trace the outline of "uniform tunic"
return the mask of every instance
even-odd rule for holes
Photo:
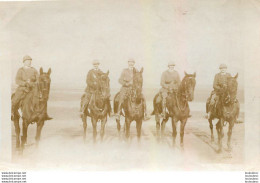
[[[221,89],[224,85],[227,85],[227,78],[232,76],[228,73],[222,74],[223,73],[219,73],[215,75],[213,86],[214,90],[217,90]]]
[[[133,69],[131,69],[127,68],[123,70],[119,79],[119,83],[122,85],[119,95],[119,103],[122,104],[125,99],[126,99],[128,95],[129,96],[131,89],[131,85],[133,85]]]
[[[181,82],[178,72],[174,70],[175,71],[169,72],[171,71],[167,70],[163,72],[161,78],[161,83],[160,83],[162,87],[162,89],[160,90],[162,94],[163,98],[166,98],[168,94],[167,94],[170,88],[171,89],[177,90],[179,87]]]
[[[29,90],[26,86],[26,84],[28,80],[31,82],[36,82],[38,79],[39,75],[36,69],[32,67],[27,68],[23,67],[19,69],[16,76],[16,83],[18,86],[15,93],[12,98],[12,106],[15,107],[16,107],[19,102],[25,97]]]

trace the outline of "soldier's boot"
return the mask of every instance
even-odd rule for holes
[[[52,120],[53,118],[49,116],[47,112],[45,114],[45,120]]]

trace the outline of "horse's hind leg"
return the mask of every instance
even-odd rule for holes
[[[23,129],[23,134],[21,138],[21,146],[23,150],[24,148],[24,146],[27,142],[27,133],[28,125],[27,121],[23,120],[23,124],[22,131]]]
[[[103,139],[105,132],[105,126],[107,121],[107,117],[105,117],[105,118],[101,120],[101,132],[100,133],[101,137],[101,141],[103,141]]]
[[[92,125],[93,129],[93,142],[95,143],[96,142],[97,130],[97,120],[93,118],[91,118]]]
[[[211,132],[211,142],[214,142],[214,137],[213,130],[213,126],[212,119],[210,118],[207,120],[209,121],[209,125]]]
[[[84,142],[86,141],[86,137],[87,123],[87,115],[85,114],[83,114],[82,118],[83,126],[83,130],[84,130],[83,134],[83,138]]]
[[[42,129],[44,124],[44,121],[42,120],[38,122],[37,125],[37,130],[35,138],[36,142],[36,146],[38,146],[41,136]]]
[[[228,150],[231,150],[231,142],[232,130],[234,125],[234,121],[232,121],[229,123],[229,127],[227,135],[228,135],[228,139],[227,144]]]
[[[180,135],[180,144],[182,148],[183,146],[184,142],[183,144],[184,135],[184,131],[187,120],[187,118],[181,121]]]
[[[19,118],[15,118],[14,122],[16,137],[16,148],[20,148],[20,131]]]

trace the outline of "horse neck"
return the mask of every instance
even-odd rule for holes
[[[101,97],[97,97],[98,95],[96,92],[94,95],[94,99],[93,103],[96,107],[101,108],[103,108],[105,103],[105,101],[104,103],[105,98],[101,99]]]
[[[177,97],[180,102],[183,103],[187,102],[186,99],[186,91],[184,85],[184,79],[183,79],[180,86],[179,87],[177,93]]]

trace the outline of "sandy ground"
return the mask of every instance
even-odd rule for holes
[[[208,121],[203,118],[205,107],[205,103],[195,102],[190,103],[192,117],[188,121],[185,129],[184,144],[184,150],[179,147],[179,126],[178,129],[178,136],[176,140],[176,147],[172,148],[171,125],[171,121],[168,122],[166,128],[166,137],[164,141],[158,142],[155,134],[156,130],[154,116],[148,121],[143,122],[141,142],[137,141],[135,125],[135,121],[131,125],[131,134],[129,142],[125,142],[122,131],[119,136],[116,129],[116,123],[114,118],[110,118],[107,123],[103,143],[98,136],[96,145],[92,142],[92,126],[89,118],[88,122],[87,139],[85,144],[83,140],[83,129],[81,120],[79,117],[79,100],[81,93],[58,92],[51,95],[56,95],[55,100],[51,97],[49,103],[49,113],[54,119],[45,123],[42,133],[40,144],[36,148],[34,138],[36,131],[36,125],[34,124],[29,126],[28,135],[28,142],[22,156],[15,148],[15,137],[14,128],[12,125],[13,153],[13,167],[18,168],[23,168],[38,170],[44,169],[87,170],[92,171],[101,170],[169,170],[240,170],[244,162],[244,123],[238,123],[234,125],[232,140],[232,152],[226,151],[227,129],[227,125],[224,129],[225,134],[223,142],[224,146],[224,151],[220,154],[216,153],[217,147],[217,135],[215,130],[215,143],[210,143],[210,131]],[[150,112],[152,111],[152,103],[148,100],[147,105]],[[240,118],[244,117],[243,106],[242,104]],[[125,118],[121,117],[121,125]],[[100,131],[100,123],[97,130]],[[67,97],[72,95],[77,97]]]

